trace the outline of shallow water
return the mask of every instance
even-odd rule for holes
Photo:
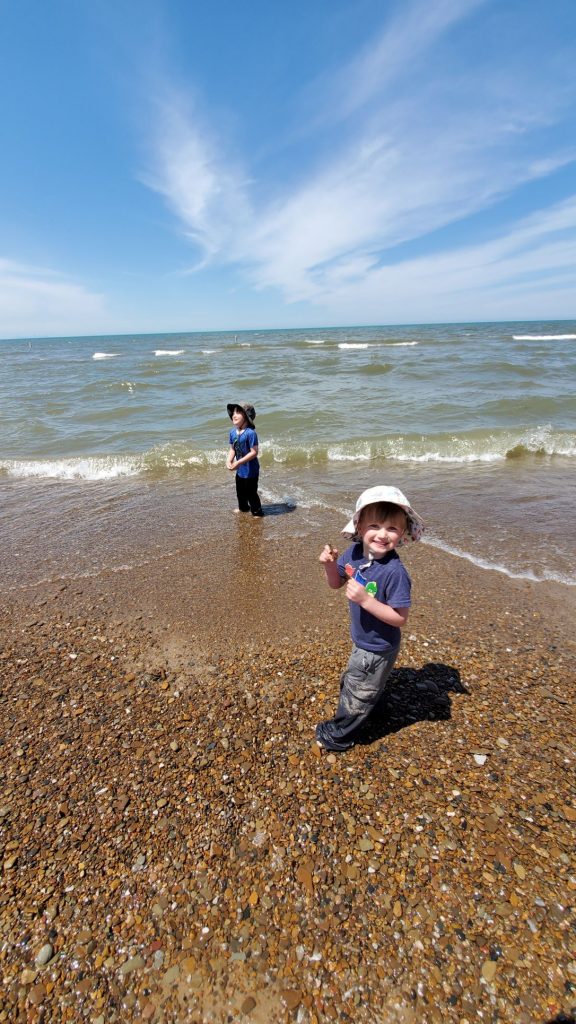
[[[113,570],[182,545],[200,530],[215,541],[229,533],[234,487],[224,465],[229,425],[226,402],[248,399],[256,404],[262,468],[261,493],[269,512],[262,531],[271,544],[284,534],[306,536],[323,516],[333,516],[336,537],[361,490],[378,482],[399,485],[427,521],[425,540],[491,570],[530,579],[576,584],[576,324],[549,323],[483,324],[144,336],[0,342],[0,536],[3,574],[10,588],[38,578]]]

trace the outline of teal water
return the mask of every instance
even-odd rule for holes
[[[533,322],[184,334],[0,341],[0,539],[13,551],[15,513],[19,516],[21,536],[31,544],[41,531],[48,550],[55,512],[60,532],[67,513],[78,520],[90,515],[91,530],[120,530],[123,508],[139,508],[158,499],[183,507],[200,492],[215,511],[229,507],[231,482],[223,466],[229,426],[225,403],[248,399],[257,407],[264,502],[293,504],[302,515],[282,518],[282,530],[303,529],[316,508],[345,513],[361,489],[379,481],[399,484],[428,520],[427,540],[494,570],[537,579],[576,583],[576,322]],[[278,517],[270,518],[270,531],[280,529]]]

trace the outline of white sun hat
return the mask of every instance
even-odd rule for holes
[[[389,503],[397,505],[405,512],[408,520],[408,534],[413,541],[419,541],[425,528],[423,520],[411,506],[406,497],[398,488],[391,486],[378,485],[367,489],[361,494],[356,503],[354,515],[342,531],[343,535],[349,538],[356,537],[360,513],[366,506],[378,503]]]

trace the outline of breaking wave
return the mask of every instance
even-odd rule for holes
[[[293,443],[272,439],[261,444],[260,453],[262,465],[283,464],[290,466],[307,466],[337,463],[377,464],[386,462],[467,465],[475,463],[491,463],[540,458],[576,458],[576,433],[555,431],[549,425],[529,430],[462,435],[412,436],[389,436],[336,443]],[[223,468],[224,459],[223,448],[199,449],[186,442],[161,444],[143,453],[129,453],[21,460],[0,460],[0,475],[16,478],[46,478],[66,480],[102,480],[141,475],[161,476],[174,472],[191,472]]]

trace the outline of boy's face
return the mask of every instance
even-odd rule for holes
[[[239,407],[236,407],[232,414],[232,421],[234,425],[237,429],[241,429],[245,426],[247,422],[245,414]]]
[[[361,513],[358,525],[358,533],[364,545],[364,552],[366,556],[370,555],[378,559],[383,557],[387,553],[395,549],[400,543],[405,535],[407,526],[406,517],[401,508],[396,512],[389,513],[383,519],[374,506],[367,506]]]

